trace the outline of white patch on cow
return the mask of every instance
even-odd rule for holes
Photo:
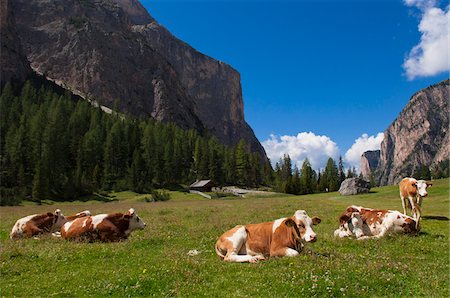
[[[55,232],[51,234],[53,235],[52,236],[57,238],[61,238],[61,233],[59,232]]]
[[[92,219],[92,224],[94,229],[96,229],[99,224],[109,215],[107,214],[99,214],[91,217]]]
[[[285,256],[290,257],[296,256],[299,255],[299,252],[293,249],[289,248],[287,248],[285,252]]]
[[[302,210],[297,210],[294,215],[297,224],[301,221],[304,225],[306,230],[302,238],[304,240],[307,242],[316,241],[317,237],[316,233],[313,231],[311,226],[313,225],[312,219],[307,215],[306,211]]]
[[[63,228],[66,233],[70,228],[71,226],[74,222],[75,221],[69,221],[71,222],[67,222],[62,226],[62,230]]]
[[[86,217],[83,221],[82,227],[84,227],[82,228],[86,227],[89,217]]]
[[[245,242],[247,235],[246,229],[243,225],[242,227],[238,228],[235,233],[231,236],[227,238],[227,239],[233,243],[233,246],[235,250],[238,250],[242,244],[243,243]]]
[[[428,194],[426,188],[427,190],[427,184],[425,180],[418,180],[417,182],[417,186],[418,194],[422,197],[426,197]]]
[[[16,221],[15,225],[14,225],[10,234],[10,238],[12,239],[14,237],[19,237],[23,235],[23,230],[27,222],[28,222],[34,218],[38,214],[34,214],[22,218]]]
[[[286,218],[282,218],[275,220],[272,227],[272,233],[274,233],[277,228],[281,225],[284,220],[286,220]]]

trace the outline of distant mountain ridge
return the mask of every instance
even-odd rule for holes
[[[449,107],[449,93],[450,81],[448,79],[441,82],[423,89],[414,94],[399,115],[387,129],[384,133],[384,138],[381,144],[381,149],[378,157],[372,155],[373,159],[378,159],[378,166],[369,168],[364,165],[365,175],[372,173],[376,182],[380,185],[389,185],[398,183],[403,177],[416,175],[422,166],[434,168],[439,162],[449,160],[450,150],[449,119],[450,112]],[[365,152],[361,159],[361,167],[363,167],[368,152]]]
[[[152,117],[159,121],[174,122],[184,128],[192,128],[217,137],[222,144],[235,145],[242,139],[246,140],[252,151],[258,152],[265,157],[265,151],[255,136],[250,126],[245,122],[240,77],[239,73],[228,65],[202,54],[175,37],[166,29],[157,23],[137,0],[75,0],[57,1],[35,0],[14,0],[13,4],[16,24],[16,31],[31,67],[37,73],[80,96],[95,100],[100,104],[139,117]]]

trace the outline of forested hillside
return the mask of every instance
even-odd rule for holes
[[[157,187],[165,187],[190,183],[198,179],[211,179],[218,184],[232,184],[254,186],[271,183],[272,177],[272,168],[267,160],[261,160],[260,154],[250,152],[247,144],[242,140],[234,147],[230,148],[220,144],[216,137],[204,136],[193,130],[184,130],[173,124],[165,124],[149,119],[141,120],[121,114],[107,114],[83,100],[74,100],[71,94],[60,95],[51,88],[27,82],[20,88],[14,89],[9,84],[5,86],[0,97],[1,199],[1,205],[18,203],[22,198],[30,198],[37,201],[45,199],[60,200],[68,200],[103,190],[118,190],[129,189],[139,192],[147,192]]]

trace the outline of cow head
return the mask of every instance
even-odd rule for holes
[[[129,232],[140,229],[144,229],[146,226],[145,222],[142,221],[133,208],[130,208],[127,213],[123,215],[124,218],[129,219],[129,226],[128,230]]]
[[[424,180],[418,180],[415,184],[415,185],[417,188],[417,189],[419,196],[424,197],[426,197],[428,194],[426,189],[432,185],[431,183]]]
[[[60,229],[67,221],[66,217],[63,215],[60,209],[56,209],[54,213],[54,214],[49,213],[54,219],[53,231],[59,231]]]
[[[88,210],[84,210],[86,211],[82,211],[75,214],[75,215],[77,218],[90,216],[91,214],[92,213]]]
[[[293,222],[294,221],[298,228],[302,239],[307,242],[314,242],[318,239],[316,234],[312,229],[312,225],[316,225],[320,223],[321,222],[320,218],[316,217],[315,217],[311,219],[304,210],[297,210],[292,218]]]

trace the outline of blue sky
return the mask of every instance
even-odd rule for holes
[[[442,42],[442,34],[433,40],[426,40],[443,25],[435,20],[447,20],[443,27],[448,29],[448,6],[432,0],[339,1],[335,0],[310,1],[141,1],[152,16],[176,36],[201,52],[231,65],[241,74],[246,119],[273,160],[285,152],[294,156],[294,161],[300,162],[306,156],[313,160],[316,167],[320,167],[327,155],[346,157],[347,165],[354,165],[362,149],[376,149],[383,137],[377,133],[383,132],[397,116],[415,91],[448,78],[448,56],[427,49],[427,43]],[[409,56],[412,64],[407,69],[404,65]],[[420,33],[418,27],[422,20],[425,28]],[[353,145],[353,156],[346,154]]]

